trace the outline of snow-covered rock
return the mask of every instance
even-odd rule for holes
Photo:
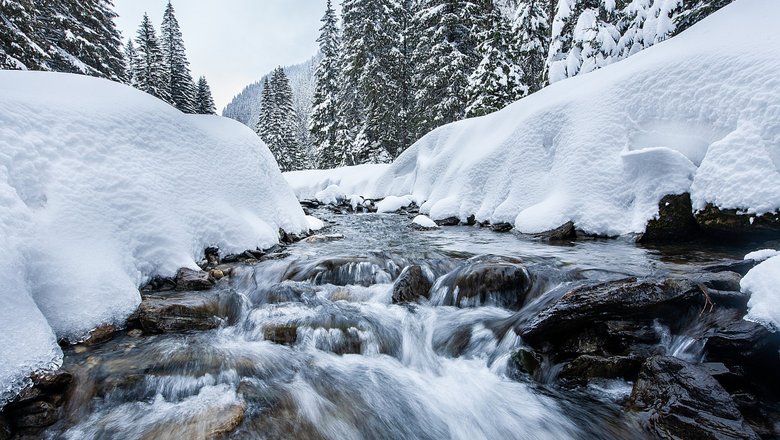
[[[774,331],[780,330],[780,291],[778,287],[780,283],[780,254],[764,261],[749,271],[741,281],[741,290],[751,295],[748,305],[749,310],[746,319],[760,323]]]
[[[752,260],[758,262],[763,261],[775,256],[780,255],[780,251],[772,249],[763,249],[761,250],[753,251],[744,256],[744,260]]]
[[[379,213],[388,213],[397,211],[402,208],[410,206],[414,202],[411,198],[407,196],[387,196],[376,204],[378,214]]]
[[[324,189],[315,193],[314,195],[314,199],[322,203],[327,204],[336,204],[345,199],[346,197],[345,193],[339,186],[335,184],[331,184]]]
[[[277,244],[279,227],[290,233],[300,233],[310,228],[303,212],[269,152],[252,131],[237,122],[222,117],[185,115],[168,105],[133,88],[90,77],[64,74],[4,71],[0,73],[0,277],[0,405],[31,371],[58,365],[62,358],[56,339],[76,340],[101,323],[121,324],[140,302],[138,287],[154,275],[173,276],[181,266],[195,269],[205,247],[218,246],[225,254]]]
[[[321,220],[313,216],[308,216],[307,214],[306,218],[308,225],[309,229],[312,231],[318,231],[324,228],[325,226],[324,222]]]
[[[760,214],[780,208],[780,50],[774,30],[780,19],[780,2],[773,0],[741,0],[723,8],[678,36],[594,73],[560,81],[494,114],[449,124],[428,134],[403,153],[379,179],[359,194],[372,198],[412,194],[413,200],[426,200],[420,209],[436,220],[454,216],[464,221],[473,213],[478,221],[514,224],[521,232],[538,233],[571,221],[588,233],[615,235],[643,231],[648,220],[658,215],[658,202],[664,195],[691,192],[694,209],[702,209],[708,204]]]
[[[412,223],[417,226],[424,229],[434,229],[439,227],[432,219],[427,216],[423,215],[418,215],[413,219]]]
[[[310,199],[318,199],[317,193],[324,190],[333,185],[338,186],[341,198],[348,194],[363,195],[368,187],[383,173],[388,169],[389,165],[385,164],[366,164],[361,165],[322,170],[308,170],[287,172],[283,175],[294,191],[299,200]]]

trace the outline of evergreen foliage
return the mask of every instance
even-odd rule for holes
[[[169,84],[164,66],[162,51],[153,26],[147,14],[144,14],[143,20],[138,29],[135,41],[136,45],[137,60],[134,73],[137,88],[167,102],[171,102],[171,98],[169,92]]]
[[[335,11],[332,7],[331,0],[327,0],[326,13],[321,20],[323,24],[320,30],[318,41],[322,58],[315,72],[315,89],[311,119],[309,127],[314,145],[316,145],[315,162],[317,167],[324,168],[339,166],[344,164],[345,152],[337,150],[338,122],[338,110],[339,104],[337,100],[339,91],[341,72],[339,63],[341,46],[340,32],[337,26],[338,19]]]
[[[201,76],[198,81],[193,108],[195,114],[216,114],[216,109],[210,88],[204,76]]]
[[[161,47],[163,67],[166,79],[166,95],[170,97],[169,102],[184,113],[196,113],[195,100],[196,88],[191,75],[181,32],[172,3],[169,0],[164,13],[161,28]]]
[[[276,159],[281,171],[288,171],[309,168],[308,155],[304,148],[300,145],[296,136],[296,113],[293,103],[293,96],[289,81],[282,68],[278,67],[264,85],[261,113],[257,128],[257,132],[261,139],[265,142]]]

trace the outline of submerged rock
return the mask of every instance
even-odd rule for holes
[[[240,314],[241,302],[239,295],[234,292],[224,291],[222,292],[179,292],[167,294],[157,294],[144,296],[137,312],[137,317],[144,332],[149,333],[159,333],[180,332],[194,330],[206,330],[215,328],[225,321],[229,322],[234,319]]]
[[[522,306],[532,286],[532,277],[520,260],[505,257],[491,256],[482,256],[470,259],[465,265],[440,278],[433,287],[431,299],[438,305],[468,307],[483,305],[491,305],[513,309],[517,309]]]
[[[631,408],[645,413],[645,419],[651,431],[660,438],[735,439],[746,439],[755,440],[759,438],[750,426],[746,423],[733,400],[726,390],[702,368],[676,358],[659,356],[648,359],[642,369],[632,392],[630,404]]]
[[[413,302],[421,298],[429,298],[432,285],[431,281],[425,276],[421,266],[417,265],[413,265],[405,268],[401,273],[393,286],[392,299],[393,303]]]
[[[676,241],[694,238],[699,229],[692,211],[692,205],[689,192],[677,195],[667,195],[662,198],[659,203],[659,213],[657,218],[648,221],[645,231],[638,240],[643,243]]]
[[[607,357],[590,355],[583,355],[576,358],[564,366],[560,373],[559,377],[572,383],[583,384],[591,379],[598,378],[621,378],[629,380],[633,380],[637,375],[645,359],[637,355],[625,356],[611,356]]]
[[[709,203],[703,210],[696,212],[695,217],[698,224],[705,233],[720,237],[739,239],[762,238],[773,238],[780,237],[780,212],[769,213],[758,216],[750,214],[742,213],[735,209],[721,209]]]

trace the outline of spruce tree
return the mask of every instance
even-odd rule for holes
[[[335,11],[332,7],[331,0],[328,0],[325,13],[321,21],[323,23],[318,41],[322,58],[315,73],[316,82],[310,126],[311,137],[316,149],[316,167],[321,168],[331,168],[341,164],[344,153],[337,151],[338,121],[338,97],[341,72],[339,63],[340,49],[340,38]]]
[[[264,84],[263,99],[260,119],[258,123],[258,134],[267,145],[282,171],[288,171],[307,168],[307,153],[298,143],[296,137],[296,114],[293,104],[292,90],[287,77],[283,69],[279,67],[271,74],[271,79]]]
[[[142,22],[139,27],[135,41],[136,45],[137,61],[135,73],[136,87],[141,90],[167,102],[170,102],[171,98],[168,92],[168,82],[165,73],[162,54],[156,34],[155,30],[147,14],[144,14]]]
[[[128,84],[137,87],[137,81],[135,75],[136,70],[138,61],[137,58],[138,57],[133,41],[129,38],[125,46],[125,77]]]
[[[269,139],[268,135],[270,131],[271,121],[275,112],[273,91],[268,77],[266,77],[263,82],[263,86],[261,94],[260,112],[259,113],[257,125],[255,131],[262,140],[267,144],[269,143]]]
[[[675,35],[687,29],[691,26],[717,10],[731,3],[734,0],[689,0],[684,3],[685,9],[678,14],[674,18],[675,29],[673,33]]]
[[[621,20],[622,34],[618,42],[617,49],[620,58],[626,58],[640,51],[645,48],[643,31],[642,31],[647,15],[650,4],[652,0],[630,0],[621,11]]]
[[[206,80],[205,76],[201,76],[198,81],[196,95],[195,94],[194,113],[199,114],[216,114],[216,109],[210,88]]]
[[[36,32],[39,12],[34,0],[1,0],[0,5],[0,69],[29,70],[48,70],[47,63],[48,57],[44,49],[40,47]]]
[[[184,113],[196,113],[195,100],[196,88],[191,75],[181,32],[172,3],[169,0],[165,10],[161,27],[161,42],[162,60],[166,78],[166,93],[170,98],[170,103]]]
[[[482,54],[482,59],[478,67],[469,78],[468,94],[470,103],[466,110],[467,116],[479,116],[496,111],[526,95],[530,87],[523,83],[523,71],[518,65],[518,52],[509,34],[509,24],[497,7],[491,4],[491,9],[487,16],[488,27],[477,37],[482,41],[478,47],[478,51]]]
[[[516,36],[519,49],[519,60],[523,73],[523,84],[527,85],[531,93],[539,90],[545,86],[544,70],[548,51],[550,30],[547,10],[549,6],[549,0],[521,0],[514,15],[512,34]]]
[[[545,69],[546,82],[550,84],[566,78],[569,76],[567,72],[567,61],[568,55],[572,47],[573,33],[574,26],[578,17],[574,13],[574,8],[577,0],[557,0],[554,14],[551,26],[551,35]]]

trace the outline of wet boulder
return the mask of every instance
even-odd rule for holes
[[[689,192],[677,195],[667,195],[662,198],[659,203],[659,213],[657,218],[648,221],[645,231],[638,240],[643,243],[677,241],[695,238],[698,231],[698,226],[693,214],[691,200]]]
[[[743,320],[737,320],[721,328],[715,329],[709,334],[705,347],[708,359],[720,361],[728,365],[741,365],[761,369],[768,369],[775,373],[780,366],[780,333],[773,333],[761,324]]]
[[[175,279],[176,289],[181,291],[188,290],[196,291],[201,290],[207,290],[213,287],[214,283],[209,277],[209,273],[201,270],[194,270],[186,268],[181,268],[177,273]]]
[[[452,216],[454,217],[449,217],[441,219],[434,219],[435,223],[439,226],[455,226],[460,224],[460,219],[457,217]]]
[[[438,280],[432,289],[431,300],[438,305],[464,307],[469,307],[489,305],[513,309],[519,309],[523,304],[533,285],[532,276],[520,260],[505,257],[491,256],[480,256],[468,260],[466,264],[452,271]]]
[[[633,380],[637,375],[645,359],[637,355],[623,356],[604,356],[582,355],[567,363],[560,372],[559,377],[570,383],[582,385],[595,378],[622,378],[628,380]]]
[[[752,214],[743,213],[735,209],[721,209],[709,203],[704,209],[695,213],[696,220],[700,228],[709,235],[731,239],[774,238],[780,237],[780,212],[767,213],[759,216]]]
[[[142,296],[142,301],[136,314],[141,326],[145,333],[163,333],[213,329],[219,326],[224,322],[230,322],[237,318],[242,307],[239,295],[230,291],[220,292],[177,292],[166,294],[154,294]]]
[[[395,276],[400,272],[400,268],[391,260],[380,257],[335,257],[325,258],[309,261],[298,262],[290,266],[284,277],[288,280],[302,282],[308,282],[319,285],[330,284],[339,286],[354,285],[370,286],[374,284],[385,283],[390,283]]]
[[[0,414],[0,419],[5,419],[6,426],[0,428],[18,433],[36,433],[53,424],[59,419],[60,409],[64,402],[66,393],[73,380],[72,373],[62,370],[51,372],[34,373],[31,377],[32,385],[25,389],[3,408]]]
[[[577,236],[574,222],[570,221],[554,229],[540,233],[532,234],[533,237],[541,240],[553,242],[558,241],[567,241],[576,239]]]
[[[676,358],[659,356],[648,359],[642,368],[633,389],[630,401],[631,409],[642,412],[650,431],[660,438],[735,439],[745,439],[754,440],[760,438],[745,421],[729,393],[704,369]]]
[[[394,284],[393,287],[392,299],[393,303],[413,302],[421,298],[429,298],[432,285],[431,281],[427,278],[421,266],[417,265],[405,267]]]
[[[510,223],[506,222],[498,222],[500,223],[491,224],[490,229],[495,232],[503,233],[511,231],[514,227],[514,225]]]

